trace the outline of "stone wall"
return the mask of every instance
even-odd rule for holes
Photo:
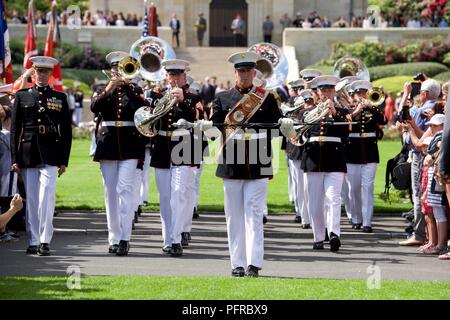
[[[329,57],[334,43],[339,42],[353,42],[361,40],[379,41],[385,43],[399,43],[403,41],[411,41],[420,39],[424,40],[429,39],[438,35],[448,36],[450,28],[423,28],[419,29],[399,28],[377,29],[356,29],[352,28],[336,29],[306,29],[287,28],[283,33],[283,45],[295,47],[299,68],[303,68],[307,66]]]
[[[100,48],[105,48],[124,51],[129,51],[132,44],[141,37],[142,28],[138,27],[106,27],[84,26],[80,29],[70,29],[64,26],[60,27],[62,41],[68,43],[81,46],[86,46],[93,45]],[[26,31],[26,25],[10,25],[8,27],[10,35],[10,39],[25,41]],[[171,38],[171,31],[169,27],[158,27],[158,36],[170,44]],[[48,29],[48,26],[37,26],[38,41],[45,41]]]

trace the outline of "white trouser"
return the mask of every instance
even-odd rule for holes
[[[348,187],[346,178],[344,178],[344,182],[342,188],[341,195],[342,200],[341,202],[341,206],[343,203],[345,210],[346,214],[348,219],[352,219],[351,207],[350,204]]]
[[[370,163],[362,165],[360,164],[351,164],[347,163],[347,174],[345,180],[347,185],[350,210],[353,223],[358,224],[362,223],[365,226],[371,226],[374,202],[374,185],[377,163]]]
[[[0,184],[0,196],[9,196],[13,195],[18,192],[17,191],[17,179],[18,177],[16,172],[14,172],[13,175],[13,180],[12,184],[11,193],[9,191],[10,177],[10,173],[0,176],[1,181]]]
[[[151,162],[150,148],[145,148],[145,157],[143,166],[142,177],[142,182],[140,188],[140,204],[144,204],[144,201],[149,202],[149,186],[151,173],[150,160]]]
[[[164,246],[168,246],[181,243],[181,233],[185,231],[183,229],[187,223],[188,219],[192,219],[192,215],[194,206],[194,183],[195,167],[185,166],[174,166],[169,169],[165,169],[155,168],[155,179],[160,197],[160,210],[162,225],[162,231]]]
[[[297,216],[300,216],[300,211],[298,195],[299,191],[298,184],[298,170],[297,163],[299,162],[298,160],[294,160],[288,159],[288,177],[290,186],[289,189],[290,195],[289,193],[290,201],[294,202],[295,211]]]
[[[263,266],[264,248],[263,217],[267,204],[268,178],[263,179],[245,180],[223,179],[224,183],[224,205],[227,227],[228,241],[232,268],[243,267],[250,265],[260,268]]]
[[[286,154],[286,161],[288,172],[288,190],[289,202],[294,202],[294,193],[295,195],[293,188],[292,173],[290,169],[290,166],[289,159]]]
[[[289,168],[292,172],[292,179],[294,194],[294,201],[296,213],[296,216],[301,216],[303,224],[310,224],[310,219],[308,210],[306,202],[305,188],[304,179],[304,172],[301,168],[301,160],[289,160]]]
[[[132,207],[134,211],[137,211],[139,206],[141,203],[141,197],[140,192],[142,184],[142,182],[144,178],[143,174],[143,170],[136,168],[135,171],[135,176],[134,180],[135,182],[133,185],[132,198],[133,196],[133,203]]]
[[[80,108],[75,108],[73,114],[73,122],[74,122],[77,127],[81,121],[82,117],[82,110],[84,109]]]
[[[195,168],[194,188],[194,207],[197,207],[199,199],[200,177],[204,167],[204,162],[202,161],[199,168]]]
[[[332,232],[338,236],[340,236],[340,222],[341,200],[341,191],[345,173],[340,172],[307,172],[305,183],[308,189],[308,198],[309,212],[311,217],[314,236],[314,242],[324,241],[325,237],[325,228],[327,228],[329,234]]]
[[[132,230],[132,224],[134,217],[135,205],[135,198],[132,193],[136,190],[135,184],[136,168],[138,160],[134,159],[129,160],[115,161],[104,160],[100,161],[100,166],[103,178],[105,193],[105,202],[107,218],[108,232],[108,240],[110,245],[117,244],[122,240],[126,241],[130,241]]]
[[[89,152],[89,156],[93,157],[95,154],[97,145],[96,143],[96,139],[95,132],[93,132],[91,138],[91,143]]]
[[[56,179],[57,175],[57,166],[46,166],[39,168],[28,168],[22,169],[22,176],[24,181],[26,194],[26,218],[27,232],[29,240],[29,245],[35,246],[44,243],[50,243],[53,235],[53,220],[55,205]]]
[[[193,205],[194,203],[193,209],[197,207],[198,206],[199,196],[199,189],[200,177],[203,170],[204,164],[202,161],[199,168],[194,168],[194,200]],[[191,232],[192,226],[192,214],[188,219],[187,217],[186,223],[183,229],[183,232]]]

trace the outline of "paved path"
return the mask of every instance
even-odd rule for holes
[[[173,258],[162,253],[161,248],[160,221],[158,213],[143,213],[133,233],[129,257],[117,257],[106,253],[107,247],[106,217],[104,213],[89,213],[62,212],[55,219],[55,234],[51,247],[53,255],[49,257],[27,256],[24,252],[27,245],[24,234],[18,242],[0,244],[0,275],[64,275],[69,265],[80,265],[82,274],[95,275],[116,275],[123,274],[146,275],[211,275],[229,276],[230,268],[224,215],[219,213],[202,213],[200,218],[194,221],[191,244],[180,258]],[[374,263],[380,267],[382,279],[424,280],[450,280],[450,262],[438,260],[436,256],[426,256],[417,252],[417,247],[401,247],[396,244],[404,238],[403,230],[405,226],[403,219],[393,216],[376,216],[374,220],[374,234],[365,234],[351,229],[347,221],[343,217],[342,236],[343,245],[338,253],[331,253],[327,247],[322,251],[312,251],[312,231],[300,229],[293,221],[293,215],[269,215],[269,222],[265,226],[265,264],[260,276],[307,278],[364,279],[368,277],[367,268]]]

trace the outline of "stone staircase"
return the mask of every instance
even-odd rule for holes
[[[246,47],[188,47],[184,48],[174,49],[178,59],[183,59],[190,62],[191,71],[187,73],[196,80],[194,81],[203,82],[206,76],[217,76],[217,84],[224,83],[224,85],[228,79],[234,84],[234,70],[232,65],[227,60],[230,55],[234,53],[247,50]]]

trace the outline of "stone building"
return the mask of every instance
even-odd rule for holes
[[[203,12],[208,24],[205,40],[206,45],[215,46],[233,46],[233,37],[230,28],[232,20],[239,11],[247,24],[246,33],[247,46],[263,41],[262,24],[268,14],[274,23],[273,42],[280,45],[282,40],[282,28],[279,20],[285,12],[292,18],[296,12],[301,12],[304,18],[312,11],[316,10],[321,17],[328,16],[333,20],[342,15],[348,20],[351,12],[358,16],[366,14],[367,0],[152,0],[148,0],[149,5],[152,1],[156,5],[159,18],[163,26],[168,26],[171,15],[175,13],[181,24],[180,39],[182,46],[196,46],[194,23],[199,12]],[[90,11],[102,10],[106,12],[112,11],[116,13],[120,12],[127,13],[135,13],[139,16],[143,16],[143,0],[90,0]]]

